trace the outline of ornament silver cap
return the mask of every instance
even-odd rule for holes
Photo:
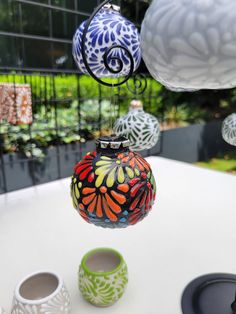
[[[138,100],[132,100],[130,104],[130,110],[135,109],[143,109],[143,105],[142,101]]]
[[[115,135],[112,135],[108,137],[102,137],[96,140],[96,143],[97,149],[106,150],[117,151],[121,150],[126,149],[130,146],[130,141],[126,138],[122,136],[123,137],[119,137]]]
[[[112,4],[107,4],[103,6],[103,8],[108,9],[110,9],[117,12],[120,12],[120,6],[119,6]]]

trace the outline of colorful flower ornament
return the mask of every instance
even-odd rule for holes
[[[236,146],[236,113],[229,115],[223,122],[222,127],[222,134],[223,138],[227,143],[231,145]]]
[[[139,151],[147,149],[150,149],[156,145],[158,141],[160,134],[160,126],[158,120],[154,116],[144,112],[143,105],[141,101],[133,100],[130,105],[129,113],[125,116],[117,120],[114,127],[114,131],[117,136],[124,136],[128,138],[130,142],[130,148],[134,151]]]
[[[119,14],[119,7],[112,5],[105,5],[95,16],[89,26],[87,35],[86,36],[85,48],[88,64],[93,73],[98,77],[113,77],[125,76],[129,74],[131,66],[131,61],[124,49],[118,48],[112,49],[108,54],[108,59],[107,59],[109,67],[114,71],[114,73],[110,72],[104,65],[104,54],[113,46],[119,45],[127,49],[131,53],[134,63],[134,71],[137,69],[140,63],[141,59],[140,36],[136,27],[134,24]],[[73,54],[75,62],[82,73],[88,74],[88,72],[83,61],[81,49],[81,43],[86,21],[84,21],[79,27],[76,32],[73,39]],[[123,64],[122,70],[121,68],[120,60]]]
[[[89,153],[75,166],[71,186],[71,194],[74,207],[87,222],[106,228],[123,228],[137,223],[147,216],[153,205],[156,194],[156,187],[155,180],[148,162],[140,155],[129,150],[129,141],[123,137],[112,136],[101,138],[97,141],[97,147],[96,151]]]
[[[222,89],[231,88],[236,86],[236,30],[234,26],[236,17],[236,2],[229,0],[153,0],[147,12],[144,20],[142,24],[141,35],[141,45],[143,58],[152,76],[168,88],[177,91],[187,91],[205,89]]]

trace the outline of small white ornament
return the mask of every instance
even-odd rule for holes
[[[141,37],[141,45],[143,58],[152,76],[168,88],[177,91],[187,90],[212,89],[222,89],[231,88],[236,86],[236,29],[235,25],[236,13],[236,1],[228,0],[154,0],[147,11],[143,24],[142,22]]]
[[[143,110],[143,105],[141,101],[133,100],[130,106],[129,113],[123,117],[117,120],[115,124],[114,131],[117,136],[123,135],[129,139],[131,144],[130,147],[133,151],[139,151],[143,150],[150,149],[156,145],[158,141],[160,134],[160,126],[158,120],[154,116],[147,113]]]
[[[236,146],[236,113],[229,115],[223,122],[222,127],[222,134],[223,138],[227,143],[231,145]]]

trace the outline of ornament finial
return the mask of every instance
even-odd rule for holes
[[[111,152],[111,153],[115,152],[120,151],[120,152],[128,149],[130,144],[130,142],[126,137],[122,136],[111,135],[111,136],[100,137],[100,138],[96,140],[96,142],[97,150],[102,151]]]
[[[143,109],[143,105],[142,101],[138,100],[132,100],[130,104],[130,109]]]
[[[120,6],[112,4],[105,4],[103,7],[103,8],[108,9],[112,9],[113,11],[120,12]]]

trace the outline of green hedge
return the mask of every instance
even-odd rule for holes
[[[99,135],[99,128],[104,133],[109,132],[112,120],[114,121],[118,116],[126,113],[128,109],[129,103],[135,96],[129,92],[125,84],[118,88],[110,88],[101,86],[99,91],[99,84],[91,78],[87,76],[65,75],[55,75],[55,90],[53,89],[53,75],[40,76],[39,74],[29,75],[21,75],[12,73],[7,75],[0,75],[0,82],[30,83],[32,87],[34,119],[34,122],[30,128],[30,134],[28,126],[10,126],[5,123],[0,124],[0,128],[1,138],[5,152],[14,152],[19,151],[28,156],[34,155],[38,157],[43,156],[43,148],[57,144],[66,144],[81,141],[85,141]],[[209,121],[215,119],[221,119],[234,110],[234,103],[236,98],[236,94],[235,90],[220,91],[203,91],[192,93],[177,93],[166,90],[164,87],[151,78],[147,78],[147,88],[142,96],[138,97],[143,100],[145,110],[158,117],[160,121],[168,127],[183,126],[190,124]],[[101,102],[101,109],[99,112],[99,105]],[[113,117],[111,120],[111,106]],[[59,130],[55,130],[57,124]],[[56,102],[52,100],[56,97]]]

